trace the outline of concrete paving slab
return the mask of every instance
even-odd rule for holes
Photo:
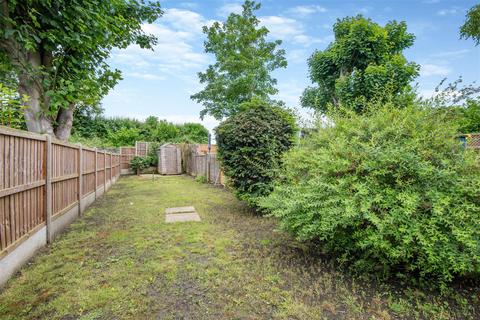
[[[186,213],[191,212],[196,212],[195,208],[192,206],[187,206],[183,207],[179,207],[167,208],[165,211],[166,214]]]
[[[167,214],[165,218],[165,222],[168,223],[182,222],[195,221],[201,221],[201,219],[197,212],[191,212],[189,213],[181,213]]]

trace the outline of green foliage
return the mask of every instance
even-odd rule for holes
[[[480,185],[479,157],[474,151],[462,149],[455,137],[458,128],[444,113],[412,106],[400,110],[393,105],[374,106],[367,114],[359,115],[350,111],[346,117],[332,116],[334,125],[319,129],[304,141],[300,147],[294,149],[286,155],[281,174],[272,193],[259,203],[280,219],[281,227],[302,240],[312,239],[321,241],[325,249],[338,254],[341,260],[352,261],[359,270],[383,270],[384,274],[391,274],[398,270],[417,273],[422,277],[431,276],[442,284],[451,281],[454,276],[478,275],[480,271],[480,200],[478,196]]]
[[[193,143],[204,144],[208,143],[208,137],[209,133],[207,129],[202,125],[198,123],[185,123],[182,125],[178,125],[180,133],[179,139],[177,139],[177,142],[188,143]]]
[[[295,122],[292,114],[278,106],[272,106],[258,100],[254,100],[241,104],[240,111],[223,122],[216,129],[216,139],[218,147],[218,155],[222,163],[224,171],[229,178],[237,196],[255,208],[257,198],[267,195],[272,189],[271,183],[281,162],[282,154],[291,147],[296,129]]]
[[[204,184],[208,182],[206,176],[202,175],[199,175],[195,177],[195,181],[199,183]]]
[[[447,79],[445,78],[436,86],[434,96],[428,99],[419,101],[425,106],[444,113],[456,121],[457,121],[459,133],[473,133],[480,132],[480,101],[478,95],[480,92],[480,88],[474,84],[462,85],[464,79],[460,78],[450,83],[446,83]]]
[[[460,30],[460,34],[461,38],[467,39],[472,38],[475,42],[476,46],[480,44],[480,4],[478,4],[473,7],[467,12],[466,19]]]
[[[158,156],[157,151],[158,149],[161,145],[161,143],[157,142],[150,142],[148,146],[147,159],[149,166],[152,166],[157,167],[158,163]]]
[[[236,113],[240,104],[256,97],[266,100],[279,91],[275,88],[277,81],[269,75],[274,69],[287,67],[284,50],[276,49],[281,43],[280,39],[269,43],[266,38],[269,31],[264,27],[260,27],[260,22],[253,12],[260,8],[260,4],[247,0],[243,5],[243,10],[241,14],[231,13],[224,23],[216,22],[210,27],[204,26],[203,30],[207,37],[205,44],[205,52],[212,53],[215,57],[216,62],[208,67],[206,71],[198,74],[201,84],[205,84],[205,88],[190,97],[197,102],[203,104],[204,108],[200,114],[202,118],[209,113],[218,120]]]
[[[82,140],[86,141],[91,140],[96,142],[101,141],[97,146],[113,146],[117,147],[134,145],[136,141],[141,141],[156,142],[160,144],[169,142],[174,143],[208,143],[208,131],[203,125],[196,123],[174,124],[164,120],[160,120],[156,117],[152,116],[148,117],[144,122],[135,119],[125,118],[107,118],[101,115],[102,110],[97,108],[86,108],[84,109],[78,109],[75,114],[73,128],[73,140],[78,141]],[[152,154],[152,163],[156,162],[156,155]]]
[[[26,107],[22,105],[29,98],[25,96],[20,97],[15,89],[12,89],[0,83],[0,125],[2,125],[18,129],[25,129],[25,121],[23,115],[23,109]]]
[[[84,146],[95,148],[95,147],[104,148],[114,148],[117,146],[115,146],[107,140],[95,136],[91,137],[84,137],[77,134],[72,134],[69,139],[69,142],[83,145]]]
[[[141,138],[139,130],[135,128],[129,128],[123,127],[115,131],[110,131],[108,134],[108,141],[109,141],[115,146],[130,146],[135,145],[135,142],[141,140]]]
[[[130,162],[130,166],[132,170],[138,174],[140,171],[149,167],[149,163],[147,158],[143,157],[135,156]]]
[[[407,32],[406,22],[391,21],[383,27],[374,22],[359,15],[355,17],[347,17],[336,22],[333,28],[335,39],[324,51],[316,51],[308,60],[311,81],[317,86],[306,88],[301,100],[303,106],[311,108],[322,113],[326,112],[330,103],[337,107],[341,104],[360,113],[370,100],[384,101],[394,99],[398,99],[399,104],[406,104],[413,96],[409,84],[418,74],[418,65],[412,62],[408,62],[401,52],[412,45],[414,41],[414,35]]]
[[[142,0],[125,0],[107,1],[85,0],[53,1],[47,0],[31,1],[5,0],[0,7],[0,37],[2,41],[0,48],[0,63],[3,67],[7,66],[18,75],[20,90],[32,91],[36,95],[30,95],[29,112],[25,112],[30,129],[51,131],[61,113],[72,106],[93,105],[98,104],[101,99],[121,78],[119,70],[112,70],[106,62],[113,48],[125,48],[132,44],[151,49],[156,42],[156,38],[143,32],[141,27],[144,22],[153,23],[162,13],[159,2],[146,2]],[[31,123],[49,123],[48,127],[35,126]]]
[[[471,99],[467,100],[465,107],[457,107],[459,126],[459,132],[464,133],[480,133],[480,99],[477,98],[476,100]]]

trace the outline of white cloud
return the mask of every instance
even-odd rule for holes
[[[278,87],[279,91],[276,98],[281,100],[285,102],[288,107],[298,108],[300,104],[300,98],[306,86],[300,84],[297,80],[290,80],[286,82],[279,82]]]
[[[422,89],[418,91],[418,93],[422,98],[426,99],[433,98],[431,97],[435,96],[435,89]]]
[[[411,23],[409,23],[408,28],[409,32],[411,32],[417,36],[421,36],[429,32],[435,31],[438,29],[436,25],[430,22],[424,21],[415,21]]]
[[[270,32],[271,36],[278,39],[287,38],[291,38],[295,36],[304,33],[299,23],[294,19],[277,16],[265,16],[260,18],[262,25],[266,26]]]
[[[447,76],[451,71],[449,67],[433,64],[423,64],[422,66],[421,64],[420,74],[423,76]]]
[[[160,80],[168,75],[188,80],[195,75],[196,71],[200,70],[208,63],[209,57],[202,52],[198,44],[201,40],[202,34],[202,26],[209,25],[213,22],[206,19],[201,15],[193,11],[175,8],[165,9],[165,15],[156,23],[142,25],[142,29],[147,33],[155,35],[158,39],[153,51],[142,49],[136,45],[132,45],[125,49],[121,50],[115,50],[112,55],[112,61],[121,65],[125,75],[150,80]]]
[[[270,31],[269,35],[275,39],[281,39],[279,40],[289,41],[306,46],[317,43],[322,43],[326,40],[320,38],[312,37],[305,34],[304,28],[303,24],[296,20],[295,19],[278,16],[264,16],[259,18],[262,25],[266,27]]]
[[[296,6],[289,9],[288,12],[293,14],[296,15],[303,16],[307,16],[316,13],[323,13],[327,11],[327,9],[319,5],[299,5],[301,6]]]
[[[243,9],[242,5],[239,3],[228,3],[224,5],[217,10],[217,14],[221,17],[226,17],[233,13],[239,14],[242,13]]]
[[[166,77],[153,74],[149,73],[141,72],[130,72],[125,74],[128,76],[134,77],[136,78],[140,78],[146,80],[165,80],[166,78]]]
[[[205,25],[211,25],[213,22],[213,20],[207,20],[201,15],[193,11],[173,8],[171,9],[166,9],[164,15],[161,19],[162,23],[165,22],[174,28],[179,30],[184,31],[191,33],[197,34],[202,32],[202,27]]]
[[[184,2],[180,3],[180,6],[191,9],[194,9],[198,7],[198,4],[193,2]]]
[[[311,53],[311,52],[304,49],[294,49],[292,50],[288,50],[286,53],[286,57],[288,62],[291,63],[306,63],[308,58]]]
[[[459,12],[459,9],[456,7],[452,7],[454,8],[447,9],[443,9],[438,11],[437,14],[441,16],[454,15]]]
[[[370,7],[361,7],[363,8],[359,8],[356,10],[358,13],[366,15],[367,14],[371,11],[372,8]]]
[[[431,57],[440,58],[445,58],[449,59],[460,58],[464,56],[471,51],[468,49],[459,49],[461,50],[445,51],[437,53],[431,55]]]

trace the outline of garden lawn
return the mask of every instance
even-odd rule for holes
[[[465,287],[452,289],[445,295],[394,284],[359,278],[339,269],[328,257],[313,253],[319,250],[293,240],[289,236],[275,230],[275,219],[254,216],[226,190],[196,182],[187,176],[159,177],[154,181],[149,177],[132,177],[123,178],[49,247],[44,249],[0,291],[0,319],[323,319],[396,319],[413,318],[458,319],[479,317],[479,289]],[[165,224],[165,208],[194,205],[202,218],[202,222]]]

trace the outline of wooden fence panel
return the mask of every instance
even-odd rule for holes
[[[181,146],[182,152],[183,171],[188,174],[193,176],[204,175],[209,183],[224,185],[225,178],[220,162],[217,158],[216,153],[206,153],[208,150],[208,145],[203,145],[185,144]],[[218,150],[213,145],[211,150]]]
[[[79,150],[78,146],[69,146],[62,144],[52,142],[52,193],[52,215],[60,214],[66,209],[77,203],[78,197],[78,182],[79,160],[78,154]]]
[[[149,143],[147,142],[141,142],[137,141],[135,145],[135,155],[142,157],[146,156],[148,153],[148,149]]]
[[[105,178],[112,181],[120,175],[120,155],[100,152],[96,153],[95,149],[84,148],[52,139],[51,144],[46,136],[8,128],[0,126],[0,261],[4,254],[9,252],[29,237],[29,235],[47,224],[47,234],[49,228],[47,218],[47,209],[51,208],[51,216],[60,215],[72,208],[77,204],[81,213],[82,208],[79,204],[80,194],[84,197],[94,192],[105,183]],[[96,176],[99,183],[95,184]],[[96,164],[99,168],[96,174]],[[50,159],[47,166],[47,157]]]
[[[135,147],[122,147],[120,148],[121,160],[121,169],[124,170],[128,170],[129,168],[130,161],[135,157],[135,153],[136,149]]]
[[[120,156],[116,154],[115,153],[113,160],[113,176],[116,177],[120,174]]]
[[[97,154],[97,187],[105,185],[104,184],[105,172],[104,167],[105,169],[105,154],[102,152],[98,151]]]
[[[111,179],[111,154],[106,154],[106,167],[105,172],[106,176],[106,180],[108,183]]]
[[[82,195],[84,196],[89,194],[95,191],[95,151],[93,150],[83,149],[82,160],[82,177],[83,175],[82,182]]]
[[[45,182],[45,172],[43,164],[45,153],[45,139],[32,139],[26,134],[18,136],[7,130],[0,132],[0,251],[8,247],[18,241],[29,232],[39,225],[45,222],[44,206],[35,206],[31,204],[39,201],[43,204],[43,197]]]

